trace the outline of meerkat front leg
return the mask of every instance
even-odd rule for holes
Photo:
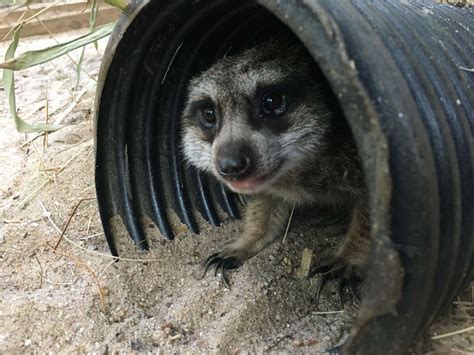
[[[311,272],[310,276],[321,275],[321,280],[317,289],[315,299],[319,299],[319,294],[324,285],[327,280],[337,278],[339,279],[339,293],[342,294],[342,289],[347,283],[356,279],[362,279],[370,248],[370,226],[367,208],[360,206],[356,206],[352,212],[351,223],[344,239],[334,257],[323,263],[316,268]]]
[[[245,261],[254,256],[283,234],[288,218],[291,206],[266,195],[256,195],[249,204],[245,213],[245,221],[243,234],[237,238],[229,241],[218,252],[211,255],[204,261],[202,265],[205,270],[203,278],[211,266],[215,266],[215,274],[220,271],[222,279],[225,285],[229,288],[229,283],[225,273],[226,270],[237,268],[242,265]]]

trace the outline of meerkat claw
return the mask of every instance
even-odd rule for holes
[[[351,267],[345,260],[337,257],[335,257],[325,262],[314,268],[310,272],[309,276],[312,277],[318,275],[324,276],[324,278],[328,280],[338,278],[344,278],[350,275],[351,271],[352,273]]]
[[[357,302],[360,302],[360,298],[356,289],[357,280],[361,280],[361,277],[355,272],[350,264],[341,258],[336,257],[320,265],[312,270],[309,275],[310,277],[319,276],[320,280],[317,286],[314,298],[313,298],[311,302],[318,303],[321,292],[328,280],[337,279],[338,281],[338,292],[341,309],[344,305],[343,296],[344,287],[349,286],[352,294],[356,299]]]
[[[202,277],[199,279],[203,279],[206,275],[208,271],[211,267],[215,267],[214,276],[216,276],[220,271],[222,281],[226,287],[230,289],[230,284],[227,276],[225,271],[237,268],[241,265],[237,258],[233,257],[224,257],[219,253],[215,253],[210,256],[203,262],[201,266],[204,270]]]

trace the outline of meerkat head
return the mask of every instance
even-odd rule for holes
[[[209,171],[232,190],[239,193],[256,193],[268,190],[274,185],[287,183],[292,175],[303,173],[308,164],[312,164],[326,147],[326,134],[330,125],[330,113],[321,97],[318,81],[312,77],[313,61],[302,46],[272,41],[246,50],[239,54],[221,59],[206,71],[191,80],[188,91],[188,99],[183,113],[182,146],[186,161],[203,171]]]

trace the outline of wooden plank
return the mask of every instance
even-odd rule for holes
[[[41,20],[48,30],[52,33],[57,33],[89,27],[89,21],[90,11],[89,9],[83,12],[70,11],[57,14],[54,16],[41,16]],[[96,25],[98,26],[116,20],[120,14],[120,10],[110,6],[101,6],[99,9],[96,20]],[[21,37],[25,37],[48,34],[48,32],[40,22],[36,20],[26,23],[21,32]],[[0,41],[5,40],[9,40],[10,35],[3,39],[9,32],[14,24],[2,24],[0,26]],[[83,9],[84,3],[81,3],[81,8]]]
[[[69,1],[66,3],[60,3],[51,8],[45,15],[50,17],[58,14],[59,13],[65,13],[70,12],[79,13],[86,9],[86,5],[87,3],[83,0],[79,0],[75,1]],[[3,24],[7,24],[14,25],[26,9],[25,7],[13,6],[13,10],[12,7],[0,10],[0,22],[3,27]],[[38,12],[49,6],[53,3],[48,2],[46,3],[32,4],[28,6],[28,10],[27,17],[33,16]],[[102,3],[104,1],[99,1]]]

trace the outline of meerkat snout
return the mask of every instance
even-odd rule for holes
[[[251,147],[247,144],[243,142],[232,142],[221,146],[216,155],[216,166],[219,173],[224,179],[231,180],[236,180],[244,178],[251,175],[252,171],[251,167],[255,164]]]

